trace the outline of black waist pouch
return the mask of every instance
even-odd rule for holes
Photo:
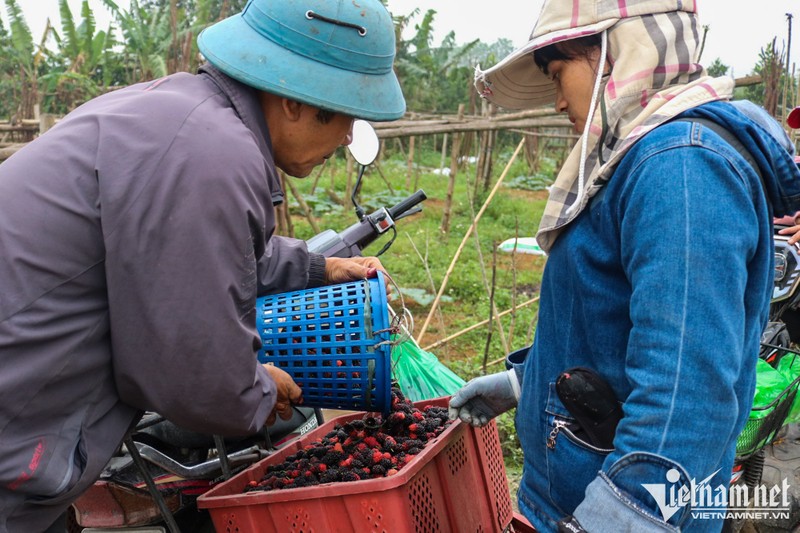
[[[613,441],[616,428],[623,415],[622,407],[608,383],[597,373],[591,369],[580,367],[575,367],[561,373],[556,381],[556,391],[563,405],[575,420],[576,424],[568,426],[575,436],[598,448],[605,449],[613,449]]]

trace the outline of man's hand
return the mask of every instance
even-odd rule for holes
[[[355,257],[349,258],[327,257],[326,262],[324,280],[326,284],[332,284],[343,283],[367,278],[376,277],[378,269],[386,274],[386,272],[379,259],[375,257]]]
[[[302,391],[289,374],[274,365],[265,364],[263,365],[276,385],[277,396],[275,405],[267,420],[267,425],[272,425],[276,420],[276,416],[280,416],[282,420],[287,420],[291,418],[293,412],[292,405],[302,403]]]
[[[385,274],[386,286],[387,295],[391,293],[391,288],[388,281],[388,275],[380,261],[377,257],[355,257],[349,258],[327,257],[326,262],[324,280],[325,284],[331,284],[344,283],[357,280],[376,277],[379,270]]]
[[[790,227],[783,228],[777,232],[781,235],[791,235],[787,243],[791,245],[800,241],[800,212],[796,212],[795,214],[785,216],[778,218],[773,217],[773,224],[776,225],[788,226]]]
[[[786,228],[782,228],[778,233],[782,235],[791,235],[787,243],[791,245],[800,241],[800,224],[798,225],[794,225]]]
[[[493,418],[517,406],[520,394],[520,386],[514,369],[476,378],[471,380],[452,397],[449,404],[449,419],[454,420],[458,417],[463,421],[477,427],[483,427]]]

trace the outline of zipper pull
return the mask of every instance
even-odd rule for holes
[[[554,422],[554,426],[549,435],[547,441],[547,448],[551,450],[555,448],[556,444],[556,439],[562,427],[564,427],[568,424],[565,421],[557,420]]]

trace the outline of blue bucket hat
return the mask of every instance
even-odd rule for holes
[[[373,121],[389,121],[402,117],[405,111],[405,101],[393,68],[395,53],[395,34],[391,16],[380,0],[250,0],[242,12],[206,28],[198,37],[198,45],[201,52],[210,63],[231,77],[255,88],[323,109]]]

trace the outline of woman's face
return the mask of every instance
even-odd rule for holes
[[[579,55],[572,59],[564,60],[555,59],[547,64],[547,73],[554,84],[556,91],[555,110],[559,113],[567,113],[575,131],[582,135],[587,120],[600,56],[600,49],[594,48],[587,53]]]

